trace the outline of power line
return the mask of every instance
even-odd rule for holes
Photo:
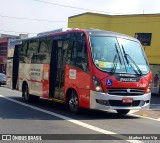
[[[160,22],[160,21],[146,21],[132,22],[120,22],[114,23],[116,22],[112,23],[107,23],[103,22],[105,23],[97,22],[93,22],[83,21],[85,22],[81,21],[83,22],[73,21],[75,22],[67,22],[70,23],[83,23],[87,24],[85,23],[90,24],[124,24],[137,23],[155,23],[153,22],[157,23],[155,22]],[[31,34],[39,34],[37,33],[23,32],[12,31],[0,30],[2,32],[10,32],[17,33],[22,34],[20,33]],[[9,17],[10,19],[10,16],[2,16],[4,17]],[[16,17],[11,17],[14,18],[18,18]],[[29,19],[31,20],[30,17]],[[22,19],[24,19],[23,17]],[[0,15],[1,16],[3,15]]]
[[[102,11],[91,9],[84,8],[71,6],[67,5],[64,5],[50,2],[39,0],[33,0],[35,1],[48,4],[55,5],[57,6],[70,8],[75,9],[84,10],[97,12],[106,13],[119,14],[123,14],[125,13],[120,13],[110,12]]]
[[[41,19],[32,18],[22,17],[10,16],[4,15],[0,15],[0,17],[4,18],[8,18],[22,20],[29,20],[34,21],[49,22],[66,22],[68,21],[56,21]],[[120,24],[135,23],[147,23],[156,22],[160,22],[160,21],[144,21],[140,22],[142,21],[138,22],[122,22],[114,23],[116,22],[112,23],[104,23],[94,22],[90,22],[84,21],[78,22],[74,21],[76,22],[68,22],[70,23],[83,23],[98,24]],[[78,7],[73,7],[71,6],[58,4],[44,1],[40,0],[34,0],[34,1],[50,4],[60,6],[65,7],[78,9],[87,10],[98,12],[111,13],[113,13],[113,12],[99,11],[91,9],[87,9]],[[119,13],[114,13],[116,14],[121,14]]]
[[[113,22],[107,22],[109,23],[106,22],[101,23],[103,22],[97,22],[83,21],[76,21],[70,22],[69,20],[68,23],[81,23],[96,24],[122,24],[137,23],[153,23],[160,22],[160,21],[156,20],[158,21],[140,21],[134,22],[136,21],[132,22],[127,21],[129,22],[115,22],[111,23]],[[29,20],[33,21],[31,20],[35,21],[50,22],[66,22],[68,21],[58,21],[46,20],[33,18],[32,20],[32,18],[20,17],[10,16],[4,15],[0,15],[0,17],[4,18],[8,18],[22,20]]]
[[[90,24],[128,24],[132,23],[130,24],[135,23],[151,23],[154,22],[152,23],[156,22],[160,22],[160,21],[147,21],[133,22],[122,22],[112,23],[108,23],[94,22],[86,22],[88,21],[82,22],[75,21],[73,22],[67,22],[70,23],[83,23],[87,24],[85,23]],[[32,33],[26,32],[22,32],[10,31],[0,30],[0,31],[5,32],[12,32],[17,33],[21,34],[19,33],[33,34],[39,34],[37,33]]]
[[[49,22],[68,22],[66,21],[57,21],[47,20],[41,19],[37,19],[33,18],[35,19],[23,17],[16,17],[4,15],[0,15],[0,17],[7,18],[17,19],[22,20],[29,20],[36,21]]]

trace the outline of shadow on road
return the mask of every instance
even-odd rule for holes
[[[73,114],[67,110],[65,105],[63,104],[55,103],[55,102],[43,99],[40,99],[40,101],[36,103],[27,103],[20,97],[14,97],[12,96],[8,98],[10,98],[35,107],[59,114],[65,116],[78,120],[108,120],[113,119],[111,120],[118,119],[135,119],[139,118],[134,116],[128,115],[124,116],[120,116],[115,112],[103,111],[93,110],[81,109],[80,113],[78,114]],[[26,107],[10,101],[3,98],[0,98],[0,118],[7,119],[18,119],[37,120],[60,120],[60,118],[56,117],[53,116],[46,113],[43,113],[39,111]]]

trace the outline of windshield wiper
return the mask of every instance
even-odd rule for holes
[[[118,54],[119,53],[115,54],[113,62],[113,66],[111,70],[110,69],[111,74],[114,74],[117,66],[117,62]]]
[[[130,64],[131,67],[132,67],[132,68],[137,73],[137,70],[138,70],[139,74],[142,75],[142,72],[136,63],[134,61],[128,54],[127,55],[122,44],[122,50],[123,50],[123,52],[125,59],[128,65]],[[135,70],[134,66],[131,65],[134,64],[137,69],[137,70]],[[130,64],[130,61],[132,62],[132,64]],[[129,60],[131,60],[129,61]]]
[[[117,58],[118,58],[121,65],[122,65],[121,58],[120,58],[118,49],[116,44],[115,43],[115,47],[117,54],[115,54],[113,62],[113,67],[110,72],[113,74],[115,73],[117,65]]]
[[[116,44],[115,42],[115,46],[118,57],[121,65],[122,65],[121,58],[120,58],[118,49]]]

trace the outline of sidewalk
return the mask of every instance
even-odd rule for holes
[[[160,109],[157,110],[156,108],[156,110],[152,109],[154,110],[150,109],[148,110],[143,110],[135,111],[133,114],[142,116],[147,117],[153,118],[156,119],[160,119]],[[132,112],[131,111],[131,113],[132,113]]]

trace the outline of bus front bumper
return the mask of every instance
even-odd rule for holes
[[[110,95],[106,93],[99,92],[93,91],[91,89],[90,94],[90,109],[94,109],[103,110],[111,109],[115,110],[120,109],[132,109],[136,110],[149,108],[150,104],[151,93],[143,94],[145,95],[131,96],[124,96],[114,95]],[[133,102],[131,103],[123,103],[122,100],[124,98],[132,98],[133,100]]]

